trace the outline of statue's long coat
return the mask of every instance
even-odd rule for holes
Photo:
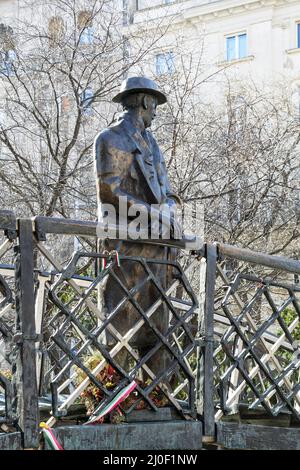
[[[127,196],[129,206],[140,203],[147,205],[166,203],[173,206],[177,197],[170,189],[164,160],[159,148],[151,132],[147,130],[142,133],[133,123],[128,112],[124,113],[119,121],[107,129],[100,132],[95,141],[95,154],[97,181],[98,204],[107,203],[113,204],[118,215],[119,196]],[[129,256],[138,256],[155,259],[167,259],[170,255],[169,250],[162,246],[154,246],[116,240],[100,244],[100,249],[117,249],[120,253]],[[144,270],[139,264],[128,261],[123,261],[117,273],[126,287],[130,289],[143,281],[146,275]],[[113,320],[113,324],[121,334],[124,334],[141,316],[128,300],[122,309]],[[124,293],[114,279],[110,276],[106,284],[103,295],[106,314],[110,315],[123,297]],[[145,311],[160,297],[158,291],[151,282],[147,282],[137,293],[135,297]],[[140,350],[146,350],[156,342],[156,338],[148,328],[142,328],[131,343]],[[152,317],[160,331],[165,331],[169,322],[168,313],[162,306]],[[170,271],[156,263],[151,270],[157,276],[161,284],[165,288],[169,278]]]

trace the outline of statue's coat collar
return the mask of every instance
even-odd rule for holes
[[[134,125],[134,122],[131,117],[128,113],[124,113],[124,114],[120,116],[120,120],[117,124],[124,129],[127,135],[131,138],[134,143],[136,147],[137,151],[135,155],[136,160],[151,191],[156,201],[160,202],[161,198],[161,194],[158,194],[150,181],[148,173],[146,169],[144,160],[152,156],[153,152],[146,141],[142,135],[141,130]]]

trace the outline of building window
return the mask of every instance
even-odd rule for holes
[[[4,24],[0,24],[0,32],[1,46],[2,50],[6,51],[10,50],[14,50],[15,46],[15,43],[13,30],[11,27]]]
[[[246,101],[244,97],[240,95],[233,96],[229,95],[227,99],[228,109],[228,115],[230,127],[230,131],[231,137],[235,142],[242,142],[243,138],[244,130],[246,125],[247,113],[247,105]]]
[[[14,68],[15,66],[14,62],[16,61],[17,57],[16,52],[13,50],[9,50],[1,53],[2,58],[1,71],[3,75],[8,76],[12,76],[16,73]]]
[[[48,29],[49,43],[50,47],[53,47],[59,43],[63,38],[65,31],[65,29],[64,22],[62,18],[58,16],[50,18],[48,25]]]
[[[65,94],[61,96],[60,103],[60,109],[62,114],[67,114],[70,110],[70,100],[68,95],[66,94]]]
[[[300,120],[300,86],[299,84],[295,84],[292,91],[291,100],[294,112],[295,119]]]
[[[172,75],[175,71],[174,56],[173,52],[165,52],[167,53],[163,53],[156,55],[156,74],[159,75],[167,74]]]
[[[87,26],[82,32],[80,38],[80,44],[90,45],[93,44],[94,40],[94,30],[92,26]]]
[[[78,18],[79,40],[79,44],[86,45],[90,45],[94,43],[94,29],[92,23],[91,13],[87,11],[83,11],[79,13]]]
[[[93,92],[92,88],[89,87],[85,89],[81,95],[81,102],[82,112],[85,116],[89,116],[93,114],[92,104],[94,96],[94,92]]]
[[[300,48],[300,22],[298,23],[297,24],[297,48]]]
[[[232,36],[228,36],[226,39],[226,60],[229,61],[243,58],[247,56],[247,35],[246,33],[242,33]]]
[[[15,44],[13,31],[11,27],[0,23],[0,34],[1,50],[0,55],[1,53],[1,65],[0,69],[2,74],[6,76],[10,76],[14,75],[15,71],[14,66],[14,62],[16,61],[17,57],[15,50]]]

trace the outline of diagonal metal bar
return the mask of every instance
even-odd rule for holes
[[[273,352],[269,350],[268,344],[265,340],[269,341],[269,337],[265,331],[258,339],[258,344],[264,349],[265,353],[270,355],[270,359],[274,365],[277,371],[281,371],[281,366],[278,359],[274,356],[275,350]],[[231,294],[231,297],[236,301],[238,308],[242,309],[244,304],[237,293],[234,290]],[[246,313],[245,317],[247,320],[255,335],[257,332],[256,326],[249,313]],[[219,265],[217,267],[219,274],[224,282],[229,286],[230,282],[225,274]],[[294,306],[300,317],[300,310],[298,304],[293,296],[293,292],[290,290],[289,293],[292,300]],[[261,282],[262,280],[256,277],[251,277],[248,275],[242,275],[246,278],[248,277],[252,280]],[[219,420],[223,414],[222,410],[219,410],[216,415],[216,420]],[[288,378],[284,378],[284,382],[287,386],[291,386],[291,383]],[[290,289],[290,284],[284,284],[283,287]],[[278,286],[278,282],[273,284]],[[266,280],[270,283],[269,279]]]
[[[8,252],[11,247],[12,247],[14,242],[12,240],[6,239],[2,244],[0,247],[0,257],[1,257],[6,253]]]
[[[138,330],[144,323],[144,319],[142,317],[124,336],[122,339],[122,344],[118,343],[110,352],[111,357],[114,357],[131,338]],[[87,377],[68,398],[60,407],[60,409],[66,408],[72,404],[80,394],[88,385],[90,381]],[[159,384],[163,391],[167,394],[168,398],[176,409],[181,412],[181,407],[178,405],[177,400],[174,399],[166,388],[164,384]],[[146,313],[149,318],[162,303],[162,299],[158,299]],[[97,374],[102,370],[106,363],[104,359],[92,372],[93,376]],[[179,285],[179,281],[175,281],[170,287],[167,291],[167,296]],[[149,366],[144,365],[143,368],[151,378],[154,378],[154,375],[148,367]],[[186,272],[190,271],[196,264],[198,260],[194,259],[194,260],[187,268]],[[48,421],[49,425],[54,425],[55,419],[53,418]],[[62,385],[64,386],[71,382],[68,380]],[[134,353],[134,350],[129,352]]]
[[[265,354],[261,359],[263,363],[267,362],[270,358],[278,349],[285,339],[285,335],[284,334],[279,337],[277,342],[272,345],[269,353]],[[231,396],[226,402],[226,406],[230,407],[232,403],[240,393],[244,390],[247,385],[246,381],[242,381],[234,391]],[[255,365],[251,370],[249,374],[249,378],[252,379],[259,371],[259,365]],[[291,333],[299,323],[299,319],[295,319],[289,327]],[[287,375],[283,381],[288,384],[290,390],[292,390],[292,384],[289,380]],[[223,413],[220,409],[216,414],[216,420],[220,419]],[[295,398],[297,401],[300,405],[300,398],[297,394]],[[271,398],[272,394],[268,397]]]
[[[129,301],[133,304],[136,309],[147,324],[155,334],[156,336],[171,354],[176,358],[177,358],[178,362],[189,377],[189,371],[184,362],[162,333],[161,333],[152,320],[148,317],[146,313],[133,296],[129,294],[128,297]],[[122,282],[112,273],[113,276],[125,293],[128,292],[126,288]],[[169,329],[167,335],[170,331]],[[177,324],[176,327],[177,329]]]
[[[223,303],[223,308],[227,316],[235,327],[237,332],[246,346],[241,353],[237,357],[233,356],[228,348],[227,350],[227,354],[236,365],[245,378],[248,384],[253,390],[257,397],[259,398],[260,394],[241,365],[241,361],[250,350],[251,354],[259,366],[260,370],[262,370],[270,382],[274,382],[276,391],[282,400],[285,401],[290,410],[293,412],[293,405],[282,392],[280,387],[277,382],[269,372],[269,370],[260,359],[252,348],[253,344],[258,340],[254,338],[250,341],[248,341],[239,326],[238,320],[234,319],[226,305]],[[280,314],[291,302],[291,298],[290,298],[282,304],[280,308],[276,310],[273,314],[257,331],[257,335],[260,335]],[[266,287],[264,286],[258,290],[263,291],[267,298],[269,294],[266,294]],[[264,401],[263,405],[268,411],[272,413],[272,411]],[[225,345],[226,338],[226,334],[222,341]],[[239,317],[240,318],[243,316],[243,312]]]

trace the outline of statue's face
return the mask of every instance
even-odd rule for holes
[[[145,95],[145,97],[143,109],[143,115],[142,115],[145,127],[145,128],[150,127],[152,122],[156,115],[156,110],[158,102],[156,97],[151,95]]]

